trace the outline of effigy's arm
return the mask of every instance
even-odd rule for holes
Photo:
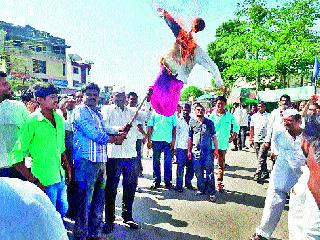
[[[179,33],[182,28],[181,27],[176,21],[170,14],[170,13],[165,10],[160,8],[158,10],[160,17],[164,18],[165,21],[170,28],[176,38],[178,37]]]
[[[213,60],[198,46],[196,49],[195,56],[195,62],[201,65],[205,68],[212,74],[214,79],[215,79],[215,83],[217,87],[221,87],[223,84],[223,80],[222,80],[220,72],[217,66]]]

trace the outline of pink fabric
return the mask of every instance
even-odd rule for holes
[[[153,93],[151,96],[151,103],[156,112],[162,115],[166,116],[170,116],[174,114],[177,108],[178,102],[180,98],[180,93],[183,86],[183,82],[177,79],[173,76],[168,74],[165,68],[162,66],[160,72],[153,86],[152,85]]]

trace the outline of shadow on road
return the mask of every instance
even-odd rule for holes
[[[232,178],[236,178],[243,179],[251,181],[253,181],[253,177],[249,176],[246,176],[233,173],[228,173],[227,170],[224,174],[224,176],[226,176]]]
[[[140,188],[140,193],[146,193],[157,197],[158,200],[167,199],[183,200],[188,201],[198,201],[196,202],[203,201],[208,201],[209,196],[207,195],[205,195],[195,196],[196,191],[195,190],[183,189],[185,190],[181,193],[178,192],[172,189],[173,190],[168,190],[162,187],[156,190],[151,190],[148,188]]]
[[[116,225],[115,229],[113,233],[108,235],[109,239],[110,240],[132,240],[136,239],[143,240],[183,240],[210,240],[210,238],[202,237],[199,236],[186,233],[171,231],[158,227],[150,225],[144,224],[142,224],[141,229],[137,230],[131,230],[126,227],[122,225]]]
[[[170,207],[164,206],[159,205],[157,202],[149,197],[143,197],[139,198],[139,197],[135,200],[137,201],[136,203],[140,206],[136,206],[136,208],[143,209],[144,209],[144,211],[140,211],[138,217],[137,215],[137,220],[141,219],[145,224],[156,225],[154,224],[166,223],[171,225],[175,227],[183,228],[188,226],[188,223],[184,221],[179,220],[172,218],[172,215],[167,212],[172,210]]]
[[[237,171],[244,171],[253,172],[253,174],[256,170],[256,168],[249,168],[241,166],[235,166],[229,165],[231,166],[227,166],[225,170],[228,171],[234,171],[232,172]]]
[[[258,195],[253,195],[246,193],[235,191],[226,191],[225,193],[219,194],[218,198],[217,199],[217,204],[225,204],[228,202],[233,202],[242,205],[249,206],[257,208],[263,208],[264,206],[265,197],[257,196]]]

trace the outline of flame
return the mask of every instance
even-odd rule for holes
[[[191,32],[186,32],[185,30],[181,29],[178,36],[176,40],[176,42],[179,48],[180,52],[181,59],[181,63],[185,63],[190,57],[193,57],[195,48],[196,48],[196,43]]]

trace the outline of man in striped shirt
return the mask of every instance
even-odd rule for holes
[[[107,160],[106,147],[107,143],[113,143],[122,144],[126,135],[121,135],[109,136],[105,127],[102,116],[97,106],[98,105],[100,89],[96,84],[91,83],[83,89],[84,96],[82,104],[78,105],[74,110],[73,131],[74,129],[73,144],[73,156],[75,168],[75,179],[78,184],[78,212],[75,221],[75,226],[74,231],[75,239],[85,239],[89,237],[93,239],[106,239],[103,232],[103,221],[102,217],[104,208],[105,199],[106,173],[106,164]]]

